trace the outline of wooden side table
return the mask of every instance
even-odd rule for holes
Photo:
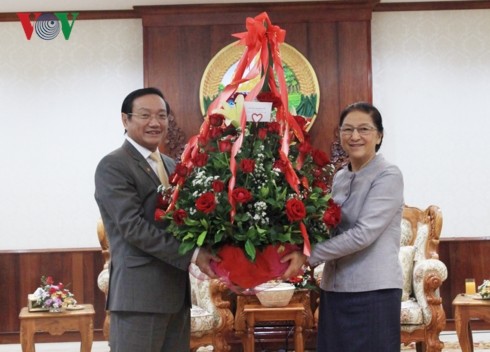
[[[470,323],[470,318],[478,318],[490,322],[490,300],[485,300],[475,299],[468,295],[460,294],[453,300],[452,304],[455,310],[455,326],[459,342],[462,352],[474,352],[472,333]]]
[[[81,336],[81,352],[90,352],[92,347],[93,337],[93,318],[95,314],[93,305],[89,304],[84,304],[84,309],[78,310],[65,310],[59,313],[41,312],[29,312],[27,307],[22,308],[19,315],[20,323],[20,341],[23,352],[35,352],[34,335],[37,332],[47,332],[51,335],[61,335],[66,331],[79,331]]]
[[[294,321],[295,327],[294,340],[295,352],[304,352],[303,328],[305,315],[305,308],[303,304],[299,303],[290,303],[284,307],[266,307],[259,304],[248,304],[244,306],[243,312],[247,326],[247,332],[245,341],[245,352],[254,352],[255,348],[254,328],[256,322],[271,321]]]
[[[245,318],[243,310],[245,305],[250,304],[261,304],[256,295],[237,295],[236,304],[236,311],[235,315],[234,328],[236,336],[241,337],[246,333],[246,325]],[[300,303],[305,307],[304,314],[304,324],[303,329],[308,331],[314,329],[314,321],[313,314],[311,308],[310,291],[306,289],[297,289],[294,293],[290,303]]]

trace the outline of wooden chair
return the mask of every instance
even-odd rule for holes
[[[439,338],[439,334],[445,328],[446,318],[439,292],[440,287],[447,277],[447,268],[439,259],[438,253],[439,239],[442,227],[442,213],[437,206],[431,205],[425,211],[415,207],[405,206],[403,212],[401,227],[401,246],[399,256],[403,271],[404,279],[403,295],[401,305],[401,343],[406,344],[415,343],[417,352],[441,352],[444,345]],[[323,264],[315,268],[314,276],[318,284],[321,280]],[[318,322],[318,308],[315,312],[315,322]]]
[[[228,291],[225,285],[219,280],[205,280],[199,279],[199,269],[192,264],[192,273],[190,274],[192,302],[191,315],[191,337],[190,350],[195,351],[202,346],[212,345],[215,352],[229,351],[231,348],[228,344],[226,339],[233,329],[233,315],[230,309],[230,302],[222,298]],[[97,224],[97,230],[98,236],[105,262],[103,268],[98,277],[98,286],[107,296],[109,279],[110,249],[104,226],[100,218]],[[103,332],[105,338],[109,340],[110,312],[106,310],[106,316],[104,321]]]
[[[446,318],[439,292],[440,287],[447,277],[447,267],[439,260],[438,249],[443,220],[441,210],[436,206],[432,205],[423,211],[415,207],[405,206],[403,213],[402,224],[401,249],[400,254],[404,250],[414,248],[413,260],[409,260],[410,269],[407,271],[403,264],[405,271],[411,274],[411,280],[405,279],[409,287],[404,289],[404,294],[409,298],[402,301],[401,324],[401,343],[408,344],[415,341],[417,351],[440,352],[444,345],[439,338],[440,332],[445,328]]]

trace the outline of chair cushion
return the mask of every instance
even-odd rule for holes
[[[213,315],[200,307],[192,304],[191,313],[191,335],[201,336],[203,334],[212,330],[214,326],[214,319]]]
[[[413,233],[412,230],[410,221],[406,219],[402,218],[401,223],[401,234],[400,245],[403,246],[407,246],[412,244]]]
[[[415,246],[400,246],[399,259],[402,268],[403,278],[403,286],[402,301],[407,301],[412,293],[412,285],[413,269],[415,250]]]
[[[410,299],[405,301],[401,302],[401,325],[418,325],[423,324],[423,317],[422,310],[419,304],[415,301]]]

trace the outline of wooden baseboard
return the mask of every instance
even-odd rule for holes
[[[490,322],[486,322],[482,320],[476,319],[472,319],[471,322],[471,327],[472,331],[479,331],[486,330],[486,331],[490,330]],[[446,325],[444,331],[455,331],[455,324],[454,319],[447,319],[446,321]]]

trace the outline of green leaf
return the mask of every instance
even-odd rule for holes
[[[265,198],[266,197],[269,195],[269,187],[263,186],[265,187],[261,187],[260,191],[260,195]]]
[[[194,238],[194,234],[190,232],[188,232],[182,239],[182,241],[187,241],[185,240],[190,239]]]
[[[262,234],[267,233],[267,230],[265,229],[259,228],[261,227],[256,226],[256,230],[258,234]]]
[[[195,247],[194,243],[190,242],[182,242],[179,247],[179,252],[180,254],[184,254],[191,250]]]
[[[256,256],[256,251],[255,247],[250,240],[247,239],[246,243],[245,241],[245,249],[246,253],[251,260],[254,261]]]
[[[200,222],[203,228],[204,227],[206,229],[210,228],[209,227],[209,224],[207,220],[203,218],[199,220],[201,221]]]
[[[217,243],[221,242],[225,233],[223,230],[219,230],[221,231],[217,231],[214,236],[214,242]]]
[[[207,231],[206,229],[205,231],[201,232],[201,234],[199,235],[196,243],[199,247],[202,246],[203,243],[205,239],[208,232]]]
[[[185,225],[190,226],[199,226],[200,222],[195,220],[193,220],[188,217],[187,216],[184,220]]]

